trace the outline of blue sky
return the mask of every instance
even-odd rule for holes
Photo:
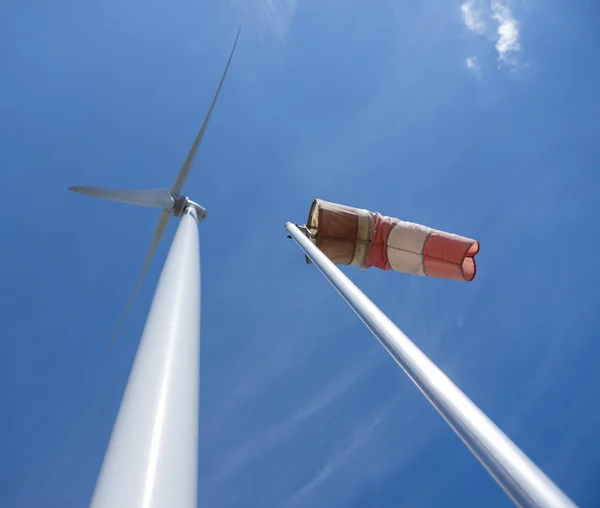
[[[184,159],[208,107],[240,21],[245,24],[232,67],[185,191],[207,207],[211,217],[201,225],[202,315],[200,506],[215,508],[510,506],[510,502],[386,353],[284,233],[284,222],[303,222],[315,197],[360,207],[479,239],[478,276],[471,285],[351,268],[345,272],[580,506],[596,506],[600,497],[600,381],[598,225],[600,80],[596,2],[516,0],[510,2],[448,1],[347,3],[331,0],[267,0],[143,2],[139,0],[24,2],[1,0],[0,5],[0,165],[3,185],[0,314],[3,323],[0,360],[0,506],[11,508],[38,506],[80,507],[89,502],[158,276],[176,225],[171,223],[137,300],[109,357],[103,354],[136,281],[159,213],[68,194],[69,184],[133,188],[169,187]]]

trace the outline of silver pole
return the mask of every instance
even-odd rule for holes
[[[98,479],[91,503],[92,508],[197,508],[198,473],[199,366],[200,346],[200,286],[199,241],[196,211],[189,207],[182,217],[162,271]]]
[[[526,507],[560,508],[576,506],[470,399],[363,293],[306,236],[293,224],[288,222],[285,227],[300,247],[421,391],[517,506]]]

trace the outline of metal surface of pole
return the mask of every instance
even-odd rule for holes
[[[337,266],[293,224],[288,222],[285,227],[304,252],[360,318],[374,335],[478,459],[517,506],[524,507],[560,508],[576,506],[466,395],[370,300],[345,276]]]
[[[189,207],[182,216],[160,277],[98,479],[91,503],[92,508],[197,508],[198,483],[199,360],[200,356],[200,283],[199,240],[196,211]]]

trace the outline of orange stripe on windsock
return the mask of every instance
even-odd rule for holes
[[[423,253],[424,270],[426,275],[430,277],[434,277],[457,280],[470,281],[474,279],[476,272],[475,256],[479,251],[479,243],[470,239],[456,235],[439,231],[433,231],[425,242]]]
[[[387,244],[390,233],[398,220],[393,218],[385,217],[380,214],[374,214],[373,227],[374,230],[363,268],[375,267],[384,270],[390,270],[391,268],[387,253]]]

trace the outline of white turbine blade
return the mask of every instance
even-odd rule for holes
[[[70,186],[68,190],[85,195],[114,201],[155,208],[170,209],[175,205],[175,200],[167,189],[132,190],[114,189],[98,187],[80,186]]]
[[[160,240],[168,224],[171,214],[168,210],[163,210],[161,214],[143,266],[141,274],[134,289],[133,293],[127,305],[123,315],[111,340],[107,348],[107,352],[112,345],[118,334],[141,286],[143,280],[147,272]]]
[[[220,91],[225,79],[236,48],[241,29],[241,26],[240,26],[226,66],[215,95],[200,130],[182,167],[179,172],[173,185],[171,191],[173,194],[180,195],[186,180],[189,174],[197,152],[200,145],[215,105],[217,101]]]

